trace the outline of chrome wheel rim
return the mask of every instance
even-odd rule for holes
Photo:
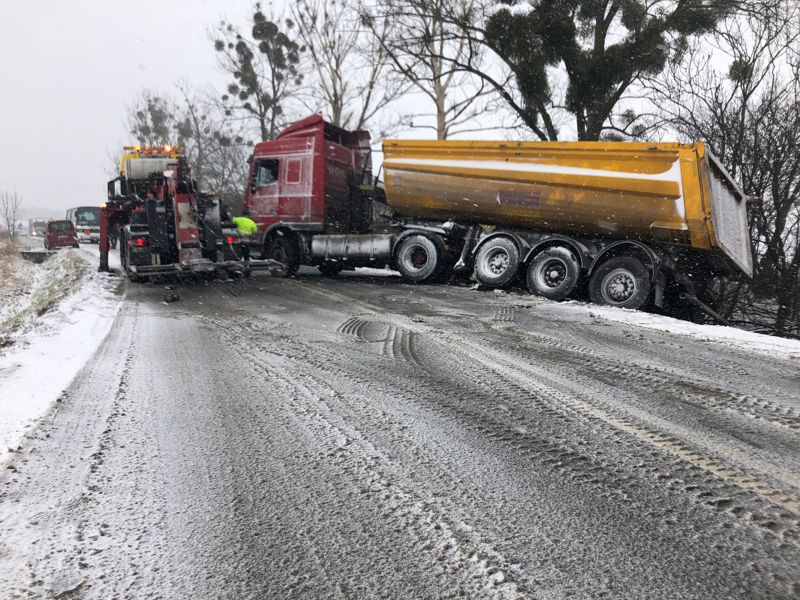
[[[636,293],[638,288],[636,279],[632,273],[626,269],[615,269],[604,278],[602,286],[602,294],[604,299],[611,304],[621,304],[633,297]]]
[[[567,278],[568,270],[566,263],[562,260],[557,258],[551,258],[540,265],[535,274],[538,289],[555,289],[563,285]]]
[[[484,271],[494,276],[499,276],[505,273],[509,267],[510,257],[507,251],[502,248],[495,248],[486,253],[483,260]]]

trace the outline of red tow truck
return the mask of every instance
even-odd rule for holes
[[[100,212],[100,270],[109,270],[108,256],[112,235],[119,238],[120,265],[132,282],[159,276],[194,274],[200,275],[237,274],[248,276],[253,270],[267,270],[274,274],[283,273],[283,265],[274,260],[245,261],[241,256],[241,240],[235,228],[222,226],[219,201],[211,195],[198,192],[188,164],[179,147],[126,147],[120,166],[120,175],[108,183],[108,198]]]

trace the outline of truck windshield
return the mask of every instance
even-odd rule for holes
[[[99,225],[100,207],[81,207],[76,209],[75,210],[75,222],[76,226],[95,226]]]

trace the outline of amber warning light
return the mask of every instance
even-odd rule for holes
[[[141,156],[169,156],[175,154],[179,154],[184,151],[185,147],[181,146],[164,145],[162,146],[126,146],[122,149],[127,152],[137,153]]]

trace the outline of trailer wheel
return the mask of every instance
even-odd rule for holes
[[[300,264],[300,253],[293,235],[282,234],[284,235],[277,234],[269,237],[265,245],[265,257],[279,262],[285,265],[285,277],[293,276],[298,271]]]
[[[432,239],[420,234],[413,234],[401,240],[397,248],[395,261],[397,269],[405,280],[414,283],[421,283],[435,280],[440,274],[443,264],[443,250]]]
[[[592,301],[599,304],[631,309],[639,309],[645,307],[650,300],[652,288],[650,273],[647,267],[637,258],[630,256],[618,256],[609,259],[597,268],[590,279],[589,290]]]
[[[529,293],[557,301],[563,300],[571,296],[577,290],[581,275],[580,266],[578,260],[570,250],[562,246],[554,246],[543,250],[536,255],[529,265],[527,271],[527,284]]]
[[[497,288],[506,286],[513,280],[518,271],[520,263],[520,255],[516,244],[511,240],[505,237],[497,237],[486,242],[478,251],[475,261],[475,275],[478,282],[486,286]]]

